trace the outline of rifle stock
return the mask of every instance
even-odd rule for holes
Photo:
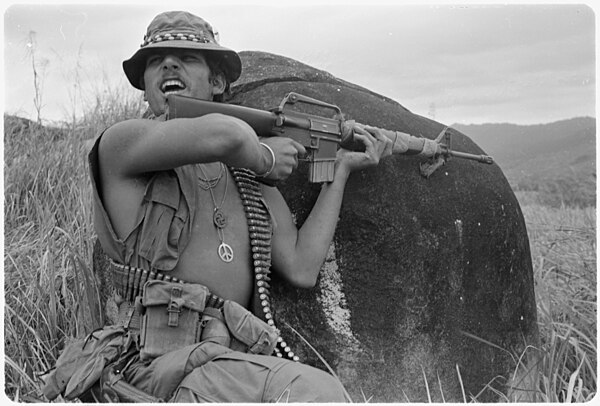
[[[289,137],[302,144],[307,151],[306,159],[309,163],[308,180],[312,183],[332,182],[336,155],[338,147],[353,148],[353,131],[354,121],[344,121],[341,110],[337,106],[291,92],[287,95],[276,109],[268,111],[235,105],[213,102],[190,97],[172,94],[167,96],[167,119],[198,117],[213,113],[228,115],[241,119],[251,126],[259,137],[284,136]],[[441,137],[445,135],[450,140],[445,128],[436,140],[417,137],[398,131],[379,129],[381,133],[393,141],[392,154],[420,155],[437,161],[431,173],[424,173],[422,165],[421,173],[427,177],[450,156],[473,160],[489,164],[493,162],[492,158],[486,155],[476,155],[452,151],[448,145],[440,143]],[[304,113],[288,108],[298,102],[329,109],[335,112],[334,117],[330,118]]]

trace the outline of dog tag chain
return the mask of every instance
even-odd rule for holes
[[[215,197],[212,189],[218,185],[220,179],[219,175],[217,182],[213,184],[209,184],[208,190],[209,190],[214,207],[213,214],[213,224],[215,225],[220,242],[220,244],[217,251],[220,259],[227,263],[232,262],[234,255],[232,247],[224,241],[224,229],[227,225],[227,218],[222,208],[227,196],[228,182],[228,175],[225,173],[225,188],[222,200],[220,205],[217,205]],[[198,166],[200,170],[206,178],[206,175],[202,167]],[[223,164],[221,162],[221,168],[223,168]]]

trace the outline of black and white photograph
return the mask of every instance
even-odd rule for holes
[[[559,2],[253,1],[11,2],[4,5],[4,202],[3,399],[19,403],[472,403],[585,403],[596,399],[597,383],[596,63],[598,8],[589,2]]]

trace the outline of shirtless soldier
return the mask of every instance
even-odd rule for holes
[[[365,145],[365,152],[338,151],[333,182],[325,184],[306,222],[298,230],[287,205],[277,188],[254,182],[254,178],[277,182],[289,176],[305,151],[302,145],[286,137],[260,138],[246,123],[232,117],[216,114],[189,119],[164,120],[166,95],[173,93],[209,100],[219,100],[241,73],[241,62],[238,54],[216,43],[211,26],[201,18],[185,12],[167,12],[159,15],[151,22],[141,48],[123,65],[127,78],[135,88],[142,90],[154,117],[120,122],[105,130],[96,142],[90,156],[95,209],[95,227],[103,248],[115,266],[115,281],[121,280],[117,273],[135,269],[169,276],[172,280],[205,286],[215,296],[250,309],[257,289],[262,286],[263,299],[268,300],[268,283],[257,286],[256,278],[268,279],[268,270],[256,271],[246,210],[239,196],[246,184],[256,184],[253,194],[268,214],[271,248],[264,251],[269,255],[272,270],[294,286],[308,288],[314,286],[335,230],[347,178],[352,171],[376,165],[381,157],[391,154],[391,142],[373,129],[355,128],[356,138]],[[293,352],[281,347],[272,356],[251,354],[220,346],[227,351],[194,368],[164,400],[181,402],[206,401],[229,402],[312,401],[345,401],[341,384],[327,373],[294,361]],[[124,375],[134,385],[157,396],[167,396],[157,388],[165,364],[153,361],[169,359],[168,353],[152,361],[140,361],[130,364]],[[125,289],[117,290],[121,322],[128,323],[135,313],[135,304],[123,298]],[[274,325],[267,302],[262,317],[270,326]]]

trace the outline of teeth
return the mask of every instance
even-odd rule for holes
[[[161,89],[161,90],[167,94],[174,93],[185,88],[185,85],[179,80],[167,80],[162,84]],[[170,87],[170,88],[172,88],[167,91],[166,89]],[[173,87],[177,87],[177,89],[173,89]]]

